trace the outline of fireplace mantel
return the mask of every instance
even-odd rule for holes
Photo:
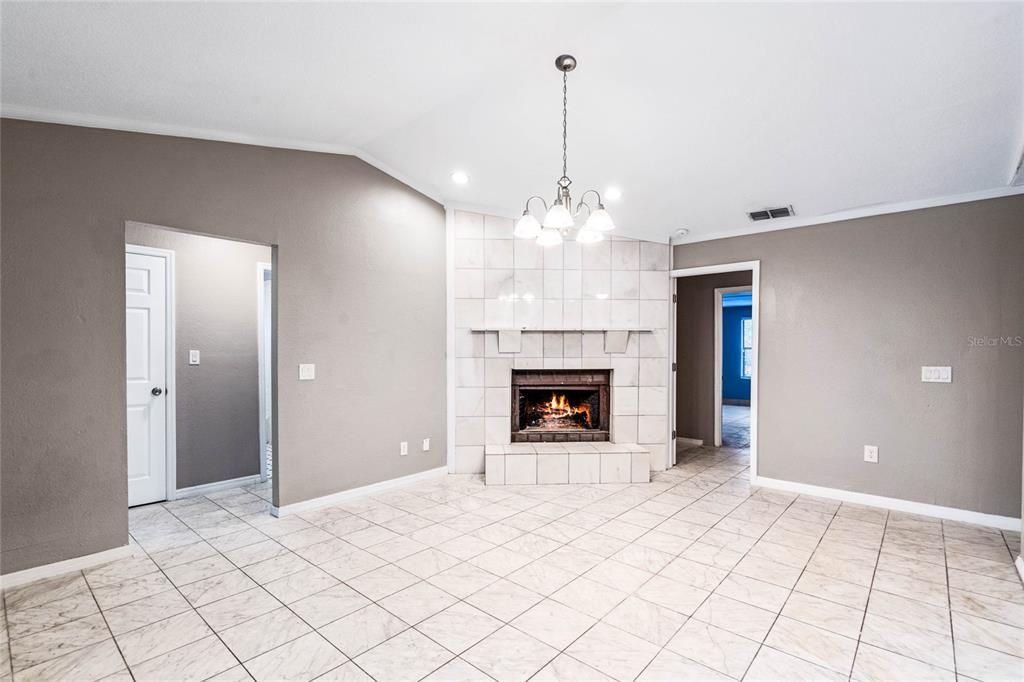
[[[475,333],[498,332],[549,333],[559,332],[560,333],[567,333],[626,332],[653,333],[655,330],[651,328],[641,328],[637,327],[621,328],[563,328],[470,328],[471,332]]]
[[[526,333],[604,333],[604,348],[606,353],[625,353],[630,333],[654,333],[654,328],[636,328],[528,328],[524,329],[502,328],[470,328],[471,333],[497,333],[499,351],[505,353],[517,353],[521,351],[521,334]]]

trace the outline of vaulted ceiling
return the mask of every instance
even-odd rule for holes
[[[442,201],[517,214],[530,194],[552,195],[561,164],[561,82],[552,60],[563,51],[577,56],[580,66],[569,78],[569,169],[575,188],[619,186],[622,200],[608,205],[624,235],[665,241],[677,228],[689,228],[694,238],[748,231],[747,210],[791,204],[802,219],[865,206],[896,203],[1007,187],[1024,144],[1024,4],[937,4],[450,4],[2,3],[2,104],[7,116],[358,154]],[[465,170],[471,181],[458,187],[449,178],[454,169]]]

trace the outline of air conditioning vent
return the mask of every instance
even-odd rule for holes
[[[766,220],[789,217],[795,215],[791,205],[782,207],[770,208],[754,211],[748,213],[749,218],[753,221],[759,221]]]

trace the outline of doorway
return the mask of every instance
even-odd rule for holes
[[[756,478],[759,290],[759,260],[671,270],[675,290],[673,322],[675,326],[672,389],[674,453],[682,453],[689,449],[714,450],[721,447],[734,448],[736,457],[749,457],[752,476]],[[736,371],[737,381],[733,382],[727,372]]]
[[[749,447],[751,388],[753,369],[753,323],[752,290],[750,286],[720,287],[715,290],[715,447],[742,449]]]
[[[273,306],[272,247],[196,234],[159,226],[128,222],[126,226],[126,311],[127,443],[129,507],[238,489],[267,501],[272,497],[269,443],[273,440]]]

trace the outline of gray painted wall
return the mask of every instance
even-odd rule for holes
[[[971,345],[971,337],[1024,336],[1024,196],[1010,197],[679,246],[674,251],[674,268],[760,259],[761,267],[759,410],[759,475],[775,478],[1014,517],[1021,512],[1022,381],[1024,377],[1024,347]],[[953,384],[925,384],[920,381],[921,365],[952,365]],[[879,445],[879,464],[863,463],[862,448],[866,444]]]
[[[125,228],[125,242],[175,251],[176,398],[177,484],[178,489],[260,474],[258,355],[257,263],[271,263],[271,247],[191,234],[130,222]],[[198,366],[188,365],[189,349],[199,349],[202,358]]]
[[[715,401],[715,335],[715,288],[742,286],[752,284],[752,272],[746,271],[678,278],[676,286],[677,301],[676,364],[676,436],[699,439],[709,446],[714,445]]]
[[[125,442],[124,223],[131,220],[276,246],[277,360],[274,498],[283,505],[444,465],[445,457],[445,235],[443,207],[354,157],[27,122],[4,119],[0,125],[4,198],[2,206],[2,362],[5,370],[2,400],[2,572],[9,572],[123,545],[127,539],[127,498]],[[398,457],[399,440],[417,441],[432,437],[433,451]],[[299,362],[317,363],[317,380],[307,383],[296,380]]]

